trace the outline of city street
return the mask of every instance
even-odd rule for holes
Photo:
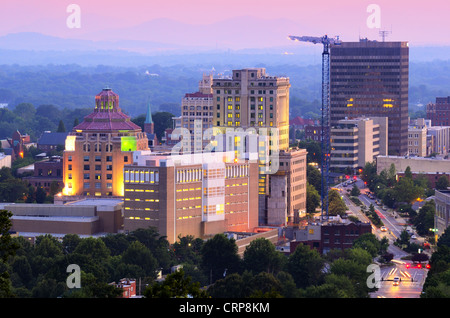
[[[359,196],[360,201],[368,208],[372,203],[387,230],[382,232],[380,228],[372,226],[372,232],[379,239],[385,237],[389,239],[389,243],[388,252],[394,254],[393,265],[386,266],[382,266],[380,270],[381,280],[379,290],[371,294],[371,298],[419,298],[422,291],[422,287],[427,275],[427,270],[423,264],[421,268],[409,261],[404,261],[401,259],[409,254],[393,244],[403,230],[407,225],[405,221],[395,212],[386,208],[383,210],[383,205],[378,205],[375,199],[371,199],[365,194],[368,190],[364,185],[363,181],[358,179],[355,184],[360,188],[361,193]],[[361,212],[361,208],[353,203],[350,199],[347,190],[352,188],[353,184],[346,186],[341,184],[335,187],[340,191],[344,201],[349,209],[349,214],[357,217],[362,221],[367,222],[370,220]],[[399,281],[398,285],[394,285],[394,277],[398,277]]]

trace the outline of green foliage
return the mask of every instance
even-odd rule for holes
[[[310,213],[315,213],[316,208],[320,207],[321,202],[321,198],[318,192],[315,187],[308,182],[307,181],[306,198],[306,212],[312,214]]]
[[[276,251],[275,246],[269,240],[262,238],[258,238],[258,239],[251,241],[249,245],[244,252],[243,260],[243,264],[246,270],[256,273],[265,272],[275,274],[282,269],[285,259],[283,255],[280,252]]]
[[[418,234],[422,236],[428,235],[429,233],[429,229],[434,227],[434,219],[436,211],[435,210],[435,204],[434,200],[428,200],[430,201],[426,201],[424,205],[420,208],[417,215],[412,220]]]
[[[441,175],[438,179],[436,183],[436,189],[439,190],[445,190],[450,186],[449,177],[448,179],[447,175]]]
[[[10,273],[8,272],[6,264],[9,258],[15,255],[16,251],[19,247],[19,246],[12,238],[9,232],[12,225],[11,219],[12,215],[11,211],[4,210],[0,210],[0,298],[13,296],[10,279]]]
[[[214,237],[208,240],[203,244],[201,252],[202,256],[201,265],[204,270],[208,273],[212,281],[213,282],[222,277],[226,273],[230,274],[239,271],[241,264],[241,260],[237,253],[238,249],[234,239],[229,239],[223,234],[216,234]]]
[[[332,216],[340,215],[340,216],[344,215],[347,210],[347,207],[339,192],[333,189],[328,192],[328,196],[329,208],[328,206],[329,211],[329,215]]]
[[[188,276],[186,277],[182,269],[168,275],[165,280],[161,283],[155,282],[146,288],[144,292],[144,296],[148,298],[185,298],[189,297],[196,298],[207,298],[207,293],[200,288],[200,284],[197,282],[191,282],[191,278]]]

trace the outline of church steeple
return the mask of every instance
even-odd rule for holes
[[[154,124],[152,118],[150,102],[147,107],[147,110],[146,119],[144,123],[144,132],[152,134],[154,134]]]

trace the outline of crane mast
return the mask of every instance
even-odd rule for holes
[[[326,35],[322,37],[300,36],[289,36],[289,39],[295,41],[310,42],[314,44],[323,44],[322,61],[322,98],[321,121],[322,144],[321,171],[321,217],[323,221],[328,219],[329,206],[328,197],[328,185],[330,165],[331,146],[330,135],[330,46],[333,44],[339,44],[339,38],[330,38]]]

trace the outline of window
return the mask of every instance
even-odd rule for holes
[[[107,174],[106,176],[107,180],[112,180],[112,174]]]
[[[88,182],[84,182],[83,187],[87,189],[88,188],[90,188],[90,183]]]
[[[99,182],[95,183],[95,187],[96,189],[100,189],[101,187],[101,183],[97,183]]]
[[[128,156],[124,156],[124,162],[128,162]]]
[[[71,162],[72,160],[72,156],[68,156],[68,161]]]
[[[101,160],[101,156],[95,156],[95,160],[96,162],[100,162]]]
[[[90,166],[88,165],[84,165],[84,170],[90,170]]]
[[[106,165],[106,170],[108,171],[112,171],[112,165]]]
[[[89,156],[84,156],[84,159],[82,159],[86,162],[90,161],[89,160]]]
[[[89,173],[85,173],[84,175],[84,179],[88,180],[89,178],[90,180],[90,174]]]
[[[68,170],[71,171],[72,170],[72,166],[70,163],[68,166]]]
[[[112,162],[112,156],[106,156],[106,161],[108,162]]]
[[[95,165],[95,169],[96,171],[100,171],[101,169],[101,165]]]

